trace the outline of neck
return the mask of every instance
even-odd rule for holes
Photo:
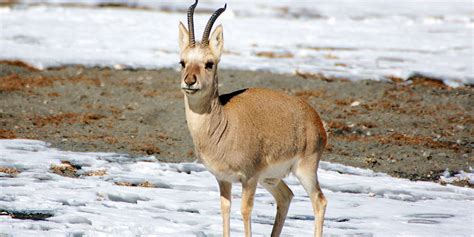
[[[205,137],[212,136],[216,131],[224,118],[223,113],[223,107],[219,100],[218,92],[216,83],[214,90],[207,95],[199,95],[195,96],[191,95],[184,95],[187,124],[192,136],[196,143],[199,137]]]
[[[222,105],[220,103],[218,94],[217,85],[215,89],[207,95],[202,95],[204,96],[199,95],[195,96],[191,95],[185,95],[185,102],[186,112],[191,112],[195,114],[202,115],[208,115],[213,113],[219,110]]]

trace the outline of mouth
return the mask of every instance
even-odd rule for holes
[[[193,94],[197,92],[198,91],[200,90],[198,89],[190,88],[182,87],[184,88],[180,88],[184,91],[185,91],[185,93],[189,94]]]

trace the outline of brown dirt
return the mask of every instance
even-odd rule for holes
[[[278,75],[262,72],[224,70],[220,72],[221,94],[247,87],[266,87],[284,91],[307,100],[329,125],[329,144],[323,160],[371,169],[395,176],[418,180],[437,181],[441,173],[447,169],[454,173],[474,167],[474,156],[472,152],[474,147],[474,87],[451,88],[429,78],[414,77],[408,82],[393,78],[387,82],[366,81],[350,82],[346,80],[299,72],[294,75]],[[170,162],[195,161],[192,142],[187,129],[184,115],[183,96],[179,89],[178,72],[169,69],[153,70],[114,70],[106,68],[87,68],[75,66],[39,71],[19,62],[0,62],[0,138],[26,138],[44,140],[61,149],[80,151],[104,151],[128,153],[134,155],[155,155],[158,160]]]

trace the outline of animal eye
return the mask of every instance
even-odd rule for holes
[[[179,62],[182,67],[184,68],[185,66],[185,62],[182,60]]]
[[[205,69],[212,69],[214,64],[213,62],[207,62],[205,65]]]

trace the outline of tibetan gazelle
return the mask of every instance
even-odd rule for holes
[[[181,88],[184,94],[185,109],[187,124],[195,146],[196,153],[211,173],[215,175],[220,189],[220,200],[223,222],[223,236],[230,236],[231,187],[233,182],[240,182],[242,186],[242,199],[241,210],[244,226],[245,236],[251,236],[251,216],[256,188],[258,183],[270,192],[276,200],[277,211],[271,236],[280,236],[293,194],[282,179],[291,172],[298,178],[311,199],[315,217],[315,236],[322,236],[324,216],[327,202],[318,183],[317,169],[328,138],[318,113],[305,101],[287,94],[267,89],[250,88],[219,96],[217,70],[223,47],[223,28],[220,24],[210,35],[213,24],[220,14],[225,11],[226,7],[218,9],[209,19],[200,42],[195,41],[193,14],[198,0],[188,8],[188,29],[180,22],[179,27],[179,40],[181,63]]]

